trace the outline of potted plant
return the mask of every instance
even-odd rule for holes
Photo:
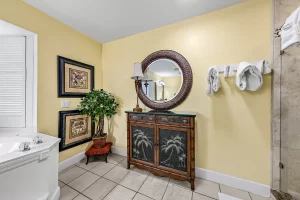
[[[93,136],[93,141],[95,149],[96,148],[101,148],[105,145],[106,141],[107,134],[103,132],[104,130],[104,117],[106,117],[110,118],[117,113],[116,110],[119,105],[116,101],[115,97],[111,94],[107,92],[102,89],[98,90],[94,89],[94,90],[86,94],[86,95],[82,100],[78,106],[78,111],[79,109],[82,113],[92,117],[93,121],[97,126],[95,133]]]

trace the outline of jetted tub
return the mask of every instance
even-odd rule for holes
[[[58,185],[58,146],[60,139],[40,133],[38,135],[43,137],[44,142],[40,144],[33,144],[33,138],[38,134],[27,134],[29,135],[11,133],[3,134],[1,132],[0,137],[0,199],[7,200],[58,200],[60,195],[60,189]],[[23,142],[30,142],[30,150],[23,152],[19,150],[19,145]]]

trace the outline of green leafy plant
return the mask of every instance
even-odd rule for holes
[[[103,133],[104,125],[104,117],[106,117],[110,118],[117,113],[117,109],[119,105],[116,101],[115,97],[110,93],[107,92],[102,89],[99,90],[95,89],[94,90],[86,94],[86,95],[82,100],[78,106],[78,110],[79,110],[84,114],[92,117],[94,123],[97,124],[97,128],[94,137],[104,137],[106,134]]]

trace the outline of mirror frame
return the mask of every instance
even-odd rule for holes
[[[187,97],[191,90],[193,82],[193,76],[191,67],[187,60],[180,54],[174,51],[170,50],[161,50],[153,53],[147,56],[142,62],[142,69],[143,73],[144,73],[150,64],[157,60],[162,59],[169,59],[177,63],[180,68],[182,72],[183,79],[181,88],[177,95],[172,99],[169,101],[162,103],[158,103],[153,101],[149,99],[143,91],[142,87],[142,83],[141,82],[138,88],[138,95],[139,99],[143,102],[143,104],[152,109],[157,110],[169,110],[181,104]]]

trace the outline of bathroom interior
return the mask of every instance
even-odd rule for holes
[[[300,97],[300,67],[300,0],[229,0],[225,1],[185,0],[146,1],[96,0],[85,1],[75,0],[0,0],[0,200],[169,200],[274,200],[289,199],[300,200]]]

